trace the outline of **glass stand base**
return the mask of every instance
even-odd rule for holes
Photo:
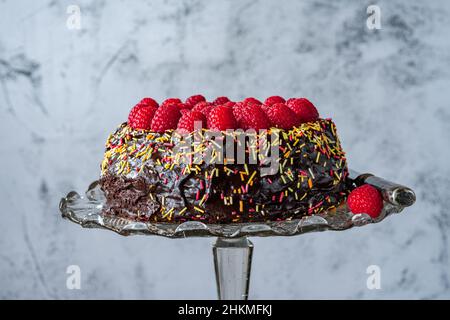
[[[253,249],[253,243],[245,237],[232,239],[219,237],[213,245],[213,249],[214,261],[218,295],[219,300],[248,300],[251,265]]]

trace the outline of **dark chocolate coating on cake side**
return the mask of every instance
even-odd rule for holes
[[[280,135],[280,170],[274,174],[261,176],[261,164],[208,164],[204,162],[194,166],[186,164],[171,164],[174,158],[173,148],[177,141],[173,132],[159,134],[133,130],[123,123],[108,139],[100,182],[107,199],[104,213],[144,221],[171,222],[179,223],[190,220],[201,221],[207,223],[253,222],[291,219],[318,213],[334,208],[345,199],[348,189],[346,183],[348,173],[345,156],[342,151],[333,121],[320,119],[314,123],[306,124]]]

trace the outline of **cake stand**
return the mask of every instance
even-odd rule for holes
[[[391,214],[400,213],[405,207],[410,206],[415,202],[415,194],[411,189],[375,176],[371,174],[360,174],[350,169],[350,177],[356,185],[368,183],[380,190],[384,200],[384,207],[379,217],[373,219],[366,214],[351,214],[344,203],[335,210],[297,219],[259,223],[205,224],[201,222],[185,222],[181,224],[140,222],[103,215],[101,210],[105,204],[105,198],[98,181],[93,182],[89,187],[84,197],[73,191],[60,200],[60,210],[63,217],[86,228],[97,228],[110,230],[124,236],[131,235],[155,235],[170,238],[203,237],[217,237],[213,247],[213,252],[218,298],[222,300],[244,300],[248,299],[251,266],[253,250],[253,245],[248,236],[292,236],[317,231],[333,230],[340,231],[348,229],[354,226],[361,226],[381,221]]]

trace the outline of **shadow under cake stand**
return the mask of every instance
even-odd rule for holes
[[[218,237],[213,246],[213,252],[218,298],[222,300],[248,300],[253,245],[248,236],[292,236],[317,231],[333,230],[340,231],[381,221],[391,214],[400,213],[405,207],[410,206],[415,202],[415,194],[410,188],[388,181],[370,174],[360,174],[350,169],[350,177],[356,185],[367,183],[376,187],[382,194],[384,201],[383,210],[379,217],[373,219],[366,214],[351,214],[345,204],[334,210],[319,214],[291,220],[254,223],[208,224],[195,221],[185,222],[181,224],[165,223],[138,222],[122,218],[107,216],[102,214],[102,209],[105,204],[106,200],[98,181],[93,182],[89,187],[84,197],[73,191],[60,200],[60,210],[63,217],[86,228],[97,228],[110,230],[124,236],[131,235],[156,235],[171,238],[202,237]]]

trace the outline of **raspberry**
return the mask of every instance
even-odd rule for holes
[[[155,112],[158,108],[152,105],[147,105],[140,103],[133,107],[129,114],[128,120],[128,124],[131,128],[136,129],[140,129],[149,130],[151,127],[151,122]]]
[[[375,187],[365,184],[354,189],[349,195],[347,199],[347,205],[351,212],[355,214],[362,213],[367,213],[370,217],[375,218],[379,216],[382,210],[383,206],[383,200],[381,194]]]
[[[261,107],[262,110],[266,113],[269,108],[271,108],[271,106],[264,104],[262,104]]]
[[[257,99],[253,97],[249,97],[245,99],[242,102],[246,104],[249,103],[251,103],[260,105],[263,103]]]
[[[147,106],[149,106],[149,105],[154,107],[157,108],[159,107],[159,105],[153,98],[145,97],[147,98],[143,98],[139,103],[139,104],[143,104]]]
[[[200,102],[205,102],[206,100],[206,98],[202,95],[195,95],[188,97],[185,102],[186,104],[191,106],[191,108],[193,107]]]
[[[179,119],[181,115],[179,107],[175,104],[167,104],[162,106],[156,110],[153,119],[151,123],[151,130],[157,132],[163,132],[167,130],[174,129],[176,128]]]
[[[297,115],[284,104],[282,103],[278,103],[264,110],[267,116],[270,121],[272,126],[279,128],[285,129],[286,130],[292,128],[292,127],[300,124],[299,120]]]
[[[271,106],[274,104],[279,103],[284,103],[286,102],[285,99],[280,96],[270,96],[264,101],[264,105]]]
[[[223,105],[227,107],[233,107],[236,103],[237,102],[229,101],[223,104]]]
[[[293,99],[289,99],[287,103],[287,106],[298,115],[299,118],[301,123],[303,123],[317,120],[319,117],[318,111],[315,107],[308,99],[304,98],[297,98]]]
[[[200,121],[203,129],[204,128],[206,127],[206,119],[204,115],[201,112],[197,111],[186,111],[188,112],[183,112],[183,114],[180,119],[179,119],[177,128],[180,132],[189,133],[194,131],[195,129],[194,125],[196,121]]]
[[[232,108],[225,106],[221,105],[216,107],[209,112],[207,119],[208,128],[214,130],[218,130],[222,131],[228,129],[236,129],[237,127],[236,119],[234,117]]]
[[[176,103],[178,104],[174,104],[181,110],[189,110],[193,107],[192,106],[186,103]]]
[[[238,123],[239,127],[245,130],[250,129],[260,130],[261,129],[268,129],[270,126],[270,122],[264,112],[259,105],[250,103],[251,104],[236,103],[233,108],[233,113]]]
[[[232,106],[233,114],[237,122],[239,123],[243,117],[244,110],[244,106],[246,106],[247,105],[242,102],[237,102]]]
[[[213,102],[214,105],[222,105],[230,101],[228,97],[222,96],[221,97],[217,97]]]
[[[207,117],[210,111],[216,106],[209,102],[200,102],[191,110],[194,111],[198,111],[202,113]]]
[[[183,102],[178,98],[169,98],[167,99],[166,100],[162,102],[161,106],[165,106],[171,104],[178,104]]]
[[[290,98],[286,101],[286,105],[288,105],[293,101],[297,99],[298,98]]]

